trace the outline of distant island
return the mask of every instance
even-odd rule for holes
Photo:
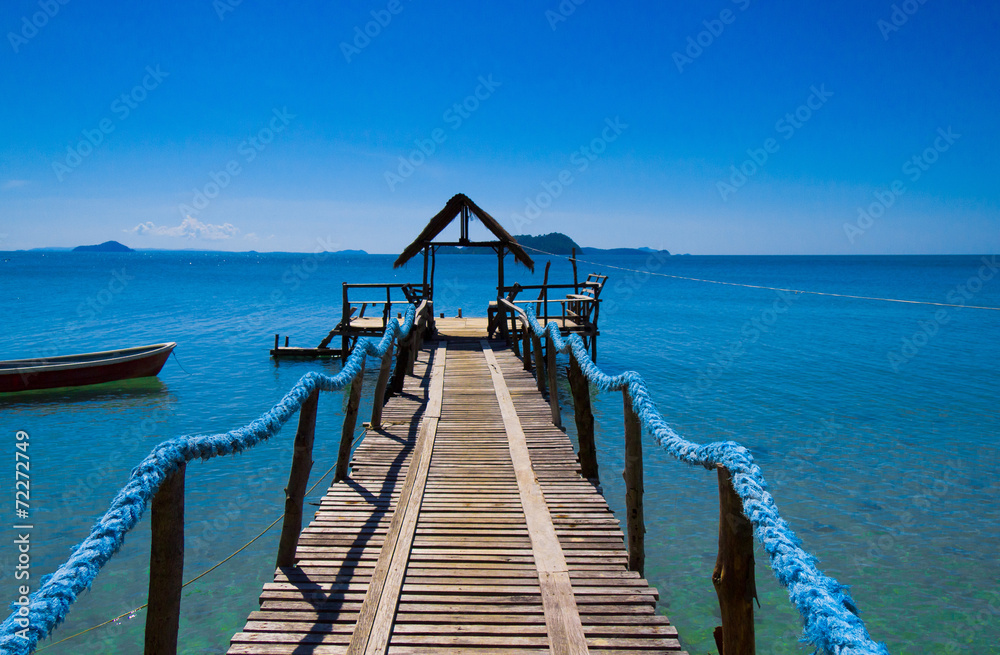
[[[600,254],[613,254],[618,255],[655,253],[660,252],[670,254],[665,250],[657,250],[646,247],[634,248],[620,248],[604,249],[592,247],[581,247],[570,237],[561,233],[556,232],[537,236],[527,235],[514,235],[514,239],[521,245],[530,250],[535,249],[556,255],[571,255],[575,247],[577,255]],[[493,249],[485,247],[467,247],[443,246],[437,249],[438,254],[496,254]]]
[[[72,249],[73,252],[134,252],[134,250],[116,241],[111,240],[97,245],[84,245],[78,246]]]

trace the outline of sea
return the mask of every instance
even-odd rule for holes
[[[635,369],[645,378],[659,410],[678,433],[696,443],[736,440],[751,449],[781,513],[825,573],[848,585],[871,635],[895,654],[1000,653],[1000,485],[995,467],[1000,453],[1000,269],[996,256],[674,256],[643,254],[581,256],[578,275],[605,274],[596,363],[609,374]],[[7,495],[0,525],[0,600],[15,602],[22,584],[35,590],[85,536],[139,461],[159,442],[176,436],[222,432],[246,424],[265,412],[308,371],[336,373],[339,361],[274,361],[268,355],[276,333],[296,346],[315,346],[340,319],[342,282],[419,282],[419,264],[393,270],[391,255],[309,253],[123,252],[0,252],[1,359],[44,357],[173,341],[179,346],[158,377],[74,389],[0,394],[0,486]],[[715,472],[678,462],[645,436],[646,577],[660,592],[658,611],[668,614],[690,654],[716,653],[712,632],[721,620],[711,578],[717,551],[718,493]],[[185,579],[195,578],[252,541],[281,513],[295,427],[291,425],[270,441],[243,454],[190,463],[187,470]],[[49,655],[141,652],[148,584],[149,524],[147,515],[43,647]],[[215,570],[183,589],[180,653],[222,653],[257,605],[261,587],[272,575],[280,523]],[[435,311],[481,317],[495,294],[496,260],[490,257],[451,255],[436,259]],[[801,620],[757,546],[757,652],[767,655],[813,652],[801,639]],[[610,392],[594,398],[600,476],[606,498],[618,517],[624,513],[622,395]],[[320,398],[312,482],[320,480],[335,463],[345,397],[339,391]],[[567,258],[536,256],[535,271],[508,265],[506,282],[539,283],[551,258],[550,282],[570,283],[574,275]],[[19,431],[27,434],[30,475],[29,517],[15,516],[15,464]],[[29,563],[24,570],[16,542],[21,524],[31,524]],[[308,515],[329,483],[328,476],[308,495]],[[564,378],[558,391],[564,408],[572,403]],[[370,390],[378,367],[371,363],[365,383]],[[370,412],[371,395],[365,394],[360,415]]]

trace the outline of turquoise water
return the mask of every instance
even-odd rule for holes
[[[751,448],[785,517],[828,574],[851,586],[869,630],[895,653],[1000,652],[1000,560],[1000,485],[992,471],[997,457],[1000,312],[777,292],[660,277],[648,272],[843,294],[1000,306],[1000,279],[977,257],[631,257],[598,257],[580,270],[608,273],[597,362],[608,372],[635,369],[645,377],[661,411],[681,435],[698,442],[734,438]],[[172,340],[180,345],[158,378],[81,389],[0,396],[0,436],[13,463],[16,430],[31,434],[32,584],[61,563],[103,511],[134,465],[157,441],[181,434],[223,431],[256,418],[308,370],[336,371],[337,363],[273,362],[266,355],[276,333],[291,335],[292,345],[315,345],[340,318],[341,282],[417,281],[420,268],[391,269],[391,256],[341,257],[297,254],[111,253],[3,253],[0,300],[4,323],[3,359],[98,350]],[[715,558],[718,504],[714,473],[680,464],[649,443],[646,456],[647,575],[691,654],[715,653],[711,632],[720,619],[710,577]],[[240,455],[188,467],[186,578],[205,570],[256,536],[280,511],[293,431],[288,428],[272,442]],[[275,528],[227,564],[185,590],[181,640],[184,653],[221,653],[256,605],[260,587],[270,576],[278,540]],[[148,524],[145,520],[74,608],[51,642],[120,614],[145,602],[148,567]],[[494,259],[452,255],[438,258],[436,310],[482,316],[496,281]],[[810,653],[797,642],[799,619],[758,553],[758,653]],[[608,394],[594,402],[601,478],[613,510],[622,509],[621,397]],[[141,648],[144,612],[47,650],[51,653],[133,653]],[[313,480],[335,463],[343,396],[321,397]],[[15,597],[13,529],[0,553],[0,599]],[[9,493],[13,526],[14,466],[0,467],[0,480]],[[508,272],[508,281],[539,282],[544,259],[533,277],[522,269]],[[572,280],[567,262],[554,261],[551,281]]]

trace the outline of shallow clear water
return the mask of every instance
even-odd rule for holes
[[[843,294],[1000,306],[1000,279],[976,257],[600,257],[580,269],[610,274],[603,296],[598,362],[608,373],[634,368],[645,377],[661,411],[680,434],[699,443],[734,438],[751,448],[785,517],[827,573],[850,585],[871,633],[894,653],[995,652],[1000,633],[999,486],[990,466],[997,458],[1000,312],[776,292],[648,275],[656,273]],[[174,340],[180,345],[158,378],[80,389],[0,396],[0,436],[12,461],[17,429],[31,434],[32,583],[61,563],[103,511],[134,465],[157,441],[183,434],[224,431],[256,418],[309,370],[337,371],[337,363],[270,361],[267,354],[275,333],[290,334],[293,345],[315,345],[340,318],[341,282],[417,281],[416,265],[393,272],[390,256],[339,257],[296,254],[112,253],[3,253],[0,302],[6,328],[0,359],[63,354]],[[710,577],[715,558],[718,504],[714,473],[675,462],[650,442],[646,450],[647,575],[691,654],[715,652],[711,632],[720,619]],[[244,454],[188,467],[186,579],[206,569],[252,539],[280,513],[293,430],[287,429],[271,442]],[[271,575],[278,534],[275,528],[234,559],[184,591],[182,653],[221,653],[255,607],[261,586]],[[53,642],[144,603],[148,569],[148,521],[144,521],[55,633]],[[482,316],[495,284],[496,264],[490,257],[438,257],[436,310]],[[758,553],[758,653],[812,652],[797,642],[800,620]],[[599,461],[606,497],[617,512],[623,507],[620,394],[595,398]],[[49,653],[137,652],[142,643],[143,612],[49,649]],[[343,396],[329,393],[321,398],[313,480],[335,463]],[[0,597],[15,601],[15,549],[10,538],[0,552]],[[571,267],[561,259],[554,262],[551,281],[571,281]],[[0,468],[0,480],[14,502],[13,465]],[[508,269],[508,281],[540,281],[543,260],[534,275]]]

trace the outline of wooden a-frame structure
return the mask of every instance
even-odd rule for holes
[[[432,299],[435,262],[435,252],[440,246],[488,247],[494,250],[498,257],[497,299],[503,297],[504,279],[504,259],[507,252],[514,256],[515,261],[534,271],[534,263],[532,259],[517,242],[496,220],[465,195],[460,193],[449,199],[444,208],[433,217],[414,241],[402,252],[394,263],[394,269],[404,265],[419,253],[423,252],[423,299]],[[469,222],[472,217],[477,218],[489,231],[498,238],[494,241],[470,241],[469,236]],[[458,216],[461,220],[460,239],[456,242],[438,242],[432,241]]]

